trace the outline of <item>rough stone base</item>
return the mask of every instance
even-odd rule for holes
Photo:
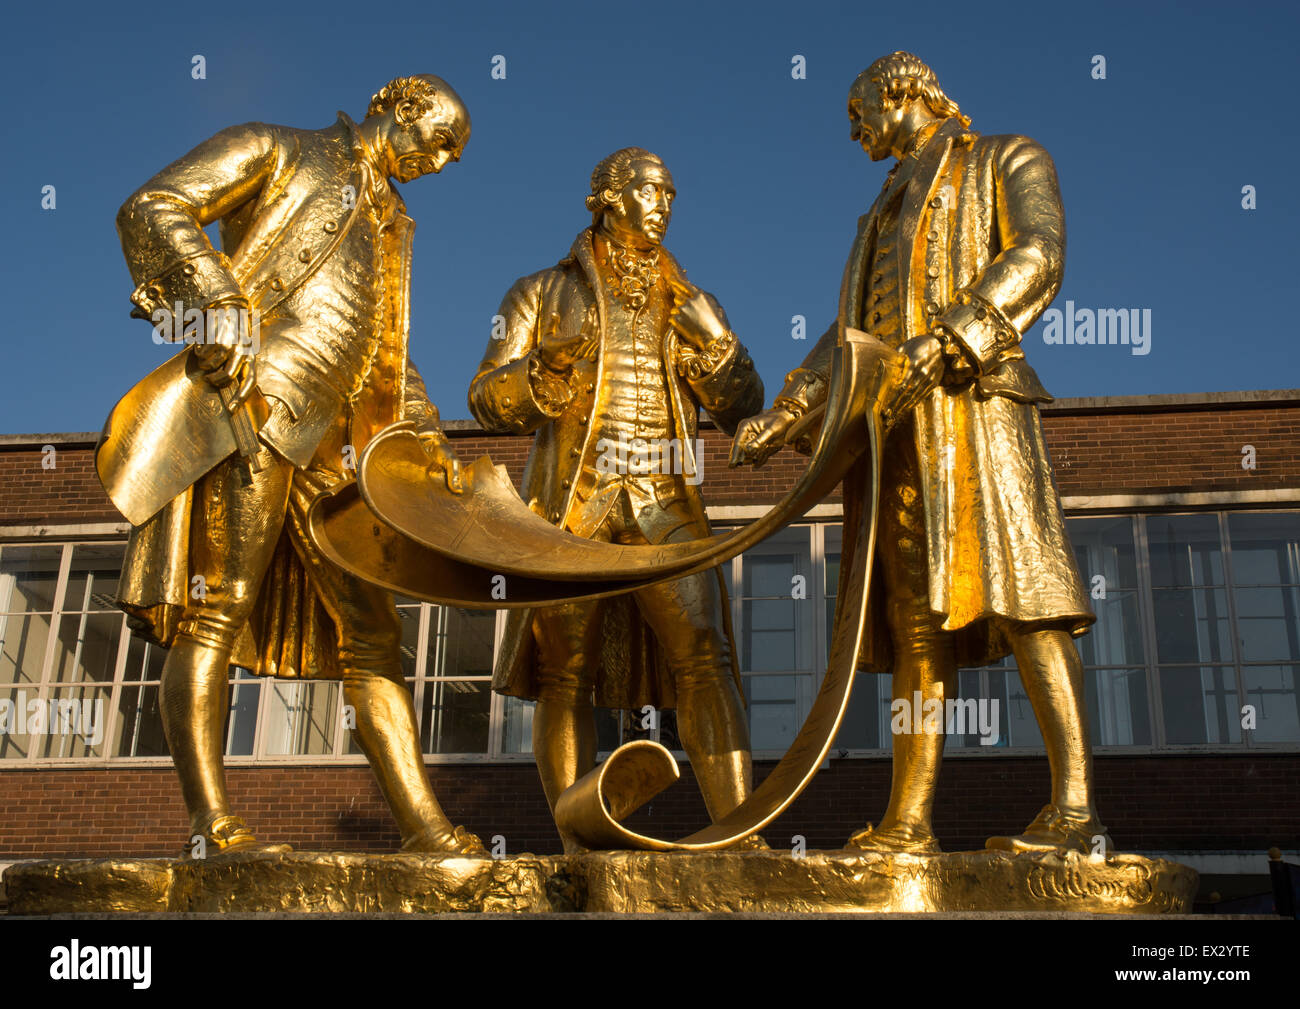
[[[854,852],[809,852],[803,859],[776,852],[653,853],[617,851],[542,857],[526,854],[496,860],[445,856],[294,852],[280,855],[248,854],[201,860],[141,859],[54,860],[16,864],[4,873],[11,915],[42,915],[78,912],[363,912],[367,913],[724,912],[795,913],[860,912],[1084,912],[1116,914],[1176,914],[1190,911],[1197,883],[1196,871],[1177,863],[1123,854],[1094,858],[1069,854],[1012,855],[990,851],[905,856]]]

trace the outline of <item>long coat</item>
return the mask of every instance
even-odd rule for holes
[[[298,467],[305,467],[346,406],[345,397],[313,367],[308,353],[312,334],[297,327],[276,329],[274,309],[331,258],[355,222],[367,186],[375,182],[353,122],[341,112],[336,125],[315,132],[253,122],[223,130],[157,174],[128,199],[118,214],[118,230],[136,289],[132,296],[137,315],[147,318],[156,308],[202,308],[224,298],[243,294],[263,320],[262,342],[256,358],[258,390],[282,401],[289,409],[260,430],[260,437]],[[283,676],[333,675],[337,656],[334,628],[284,533],[249,624],[239,636],[232,662],[259,673]],[[384,283],[389,309],[366,384],[353,413],[352,434],[358,456],[369,436],[396,420],[437,421],[437,414],[408,355],[410,247],[414,223],[403,213],[400,200]],[[160,644],[171,645],[189,590],[188,554],[193,487],[131,533],[119,589],[119,603],[133,618],[135,629]],[[202,228],[219,220],[223,251],[214,250]]]
[[[499,313],[505,319],[502,338],[491,340],[468,393],[470,410],[488,432],[536,433],[523,480],[523,498],[552,524],[562,525],[572,507],[582,463],[594,459],[592,415],[601,385],[607,318],[611,308],[595,267],[590,228],[578,234],[569,254],[553,267],[519,279],[504,297]],[[675,334],[665,336],[662,368],[667,382],[674,437],[684,446],[694,445],[701,408],[727,433],[732,433],[741,420],[761,410],[765,391],[749,355],[740,343],[709,372],[694,378],[683,375]],[[674,706],[674,693],[652,634],[629,595],[608,600],[603,607],[603,647],[596,680],[596,704],[607,707]],[[528,374],[545,325],[557,315],[561,334],[585,333],[600,339],[595,358],[575,361],[569,383],[571,398],[559,408],[536,397]],[[494,688],[503,694],[535,698],[535,646],[531,628],[534,609],[511,610],[494,676]],[[707,535],[708,521],[698,489],[682,480],[680,492],[696,519],[701,535]],[[733,673],[738,675],[724,584],[718,574],[725,628],[733,656]],[[666,250],[659,251],[664,275],[684,278],[683,272]]]
[[[897,220],[901,341],[945,327],[979,369],[972,379],[940,385],[915,407],[912,414],[925,518],[930,608],[955,635],[958,663],[978,666],[1008,655],[1010,647],[993,618],[1058,622],[1081,635],[1095,619],[1077,569],[1041,428],[1037,404],[1052,400],[1025,359],[1020,338],[1058,294],[1064,272],[1064,217],[1055,168],[1047,152],[1031,139],[1013,135],[981,137],[948,118],[904,170],[910,173]],[[865,297],[882,204],[894,176],[892,172],[874,206],[861,218],[842,281],[838,319],[788,381],[785,394],[810,403],[823,396],[833,348],[845,326],[871,332]],[[883,581],[878,564],[873,574],[871,629],[859,660],[863,668],[884,672],[891,668],[892,650],[884,616]],[[862,504],[862,466],[845,480],[845,529]]]

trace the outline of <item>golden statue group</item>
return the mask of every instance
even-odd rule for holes
[[[395,187],[459,160],[470,135],[470,115],[452,87],[433,75],[397,78],[374,95],[364,119],[313,132],[254,123],[222,131],[151,178],[122,208],[117,222],[141,317],[199,319],[199,337],[125,396],[107,423],[96,461],[109,495],[133,524],[119,598],[138,632],[169,649],[160,686],[165,731],[195,835],[212,855],[290,850],[258,842],[227,796],[222,756],[231,666],[274,677],[341,679],[354,729],[401,831],[403,851],[486,857],[479,839],[444,816],[425,773],[412,697],[402,677],[393,589],[442,602],[485,606],[482,595],[393,583],[319,533],[315,508],[345,487],[372,504],[391,493],[431,510],[501,504],[477,512],[559,564],[571,553],[582,589],[551,568],[521,569],[554,591],[489,604],[511,608],[492,686],[535,703],[532,749],[568,855],[606,845],[561,810],[593,790],[601,815],[629,811],[600,791],[594,707],[676,709],[680,738],[716,828],[710,843],[626,845],[766,852],[758,829],[788,805],[826,755],[856,670],[891,674],[894,699],[955,699],[958,669],[1013,654],[1051,762],[1050,800],[1020,835],[989,838],[987,848],[1010,853],[1112,853],[1095,808],[1082,662],[1072,640],[1094,620],[1068,540],[1037,410],[1049,398],[1021,349],[1022,336],[1058,293],[1064,271],[1064,220],[1054,165],[1042,147],[1022,136],[980,136],[919,58],[897,51],[865,69],[848,92],[851,136],[874,161],[896,159],[877,200],[859,220],[832,323],[765,412],[763,382],[718,301],[695,286],[664,245],[676,193],[667,165],[646,149],[624,147],[595,166],[586,203],[592,219],[559,262],[510,286],[468,396],[471,412],[488,432],[534,436],[520,497],[511,503],[453,454],[409,355],[407,306],[413,224]],[[805,487],[754,529],[779,529],[844,478],[845,543],[839,599],[862,602],[837,618],[837,654],[847,655],[842,698],[815,727],[806,772],[752,796],[750,745],[721,562],[750,541],[710,537],[694,456],[701,409],[734,439],[731,465],[759,464],[787,444],[813,452]],[[846,850],[894,857],[939,854],[931,819],[945,733],[929,728],[893,736],[892,792],[882,819],[849,837]],[[383,513],[384,536],[440,562],[489,567],[437,519],[398,521]],[[394,484],[376,458],[399,435],[419,448],[417,477]],[[672,446],[673,465],[634,465],[636,445]],[[219,220],[223,251],[214,250],[203,229]]]

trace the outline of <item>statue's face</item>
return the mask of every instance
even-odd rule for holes
[[[885,108],[882,96],[876,84],[870,81],[860,81],[851,89],[848,102],[848,114],[851,125],[851,139],[859,143],[873,161],[880,161],[890,156],[891,152],[897,145],[898,135],[905,112],[906,104]]]
[[[393,177],[403,184],[428,173],[438,174],[449,162],[459,161],[470,133],[469,116],[460,105],[443,97],[432,109],[405,128],[398,123],[389,135],[392,152]]]
[[[617,235],[640,244],[658,245],[662,243],[671,217],[671,207],[676,194],[671,175],[665,167],[651,162],[640,161],[633,164],[634,176],[619,194],[618,204],[605,210],[605,222]]]

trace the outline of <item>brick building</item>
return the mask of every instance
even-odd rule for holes
[[[1100,813],[1120,849],[1176,857],[1202,872],[1204,893],[1247,894],[1268,889],[1265,850],[1275,845],[1295,856],[1300,840],[1300,389],[1268,392],[1061,400],[1043,409],[1044,425],[1081,570],[1093,593],[1099,624],[1080,641],[1086,667]],[[112,601],[128,526],[102,493],[92,467],[94,434],[0,437],[0,709],[14,713],[0,732],[0,862],[53,856],[176,855],[186,836],[185,814],[163,739],[156,701],[162,651],[131,636]],[[501,616],[401,601],[405,660],[420,715],[429,774],[449,815],[486,838],[501,834],[508,851],[554,852],[560,848],[529,753],[531,705],[491,694],[489,683]],[[229,780],[235,804],[261,837],[309,848],[395,851],[398,836],[369,769],[343,730],[338,683],[271,681],[235,674],[227,742]],[[726,564],[759,779],[773,766],[802,722],[824,669],[839,555],[841,506],[835,497],[760,547]],[[961,673],[961,695],[997,699],[998,723],[990,733],[950,736],[936,809],[936,829],[946,850],[980,848],[988,835],[1018,831],[1047,799],[1048,770],[1040,739],[1012,662]],[[833,848],[885,808],[890,778],[888,679],[863,675],[828,765],[765,835],[775,848],[802,834],[809,848]],[[715,527],[727,527],[757,517],[795,481],[805,459],[786,450],[760,470],[727,470],[728,438],[705,427],[702,487]],[[705,824],[703,807],[684,764],[682,781],[633,817],[638,826],[672,836]],[[469,421],[447,425],[462,459],[488,453],[519,482],[530,439],[487,436]],[[676,749],[673,715],[644,730],[640,714],[601,713],[601,748],[647,734]],[[26,704],[78,700],[81,731],[13,721]],[[805,598],[792,598],[791,585],[802,576]]]

